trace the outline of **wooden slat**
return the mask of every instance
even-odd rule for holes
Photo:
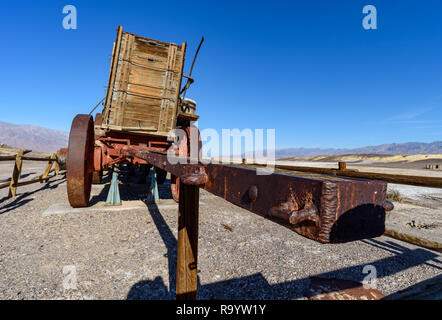
[[[178,80],[178,90],[175,97],[176,105],[174,112],[173,119],[173,126],[177,125],[176,124],[179,111],[180,111],[178,106],[179,96],[182,84],[182,75]],[[185,41],[181,46],[181,52],[183,53],[181,57],[180,64],[181,70],[180,74],[183,75],[184,69],[184,63],[185,55],[187,44]]]
[[[16,156],[0,156],[0,161],[8,161],[15,160],[16,158]]]
[[[170,98],[170,93],[168,89],[172,87],[173,79],[173,72],[168,71],[164,74],[163,83],[162,98],[161,105],[159,121],[158,126],[159,130],[164,131],[168,131],[171,125],[168,123],[171,105]],[[171,71],[174,67],[177,48],[175,45],[170,45],[169,48],[167,64],[166,69]]]
[[[37,161],[47,161],[51,160],[51,156],[44,158],[34,157],[24,156],[23,155],[22,160]]]
[[[9,181],[1,184],[0,185],[0,189],[2,189],[10,186],[10,182]]]
[[[128,90],[129,82],[130,70],[131,68],[129,64],[123,64],[122,67],[124,66],[123,70],[121,86],[123,90],[127,92]],[[124,58],[122,59],[130,59],[131,54],[134,40],[134,36],[132,35],[127,35],[125,44],[124,49]],[[125,107],[127,103],[127,95],[128,94],[124,95],[124,100],[120,103],[121,107],[118,124],[123,125],[125,114]]]
[[[106,97],[104,120],[103,122],[107,122],[107,120],[110,114],[111,101],[112,93],[112,88],[113,90],[115,80],[119,54],[120,52],[120,47],[123,30],[122,26],[119,26],[117,30],[118,30],[113,52],[111,67],[108,84]]]

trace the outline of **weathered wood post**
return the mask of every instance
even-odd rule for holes
[[[50,156],[50,158],[45,170],[41,177],[40,183],[46,183],[48,180],[48,176],[51,171],[53,164],[53,163],[56,158],[56,156],[53,152]]]
[[[176,292],[176,300],[195,300],[197,291],[197,266],[198,244],[199,197],[199,187],[194,185],[185,184],[180,181],[179,207],[178,220],[177,265]]]
[[[24,149],[20,149],[17,153],[14,167],[10,183],[9,189],[8,198],[13,197],[15,197],[16,193],[17,184],[20,176],[22,165],[22,157],[24,153]]]
[[[55,162],[55,166],[54,171],[55,169],[55,175],[58,175],[60,170],[60,166],[58,160],[59,160],[57,154],[53,154],[54,156]]]
[[[346,170],[346,162],[342,161],[340,161],[338,162],[339,170],[343,171],[341,170]]]

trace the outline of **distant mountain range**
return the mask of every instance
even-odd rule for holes
[[[0,145],[5,144],[13,147],[36,150],[34,151],[54,152],[60,148],[67,147],[69,134],[68,132],[54,130],[38,126],[30,125],[19,125],[0,121]],[[442,140],[430,143],[425,143],[415,142],[384,144],[376,146],[370,146],[352,149],[338,149],[330,148],[326,149],[316,148],[292,148],[276,150],[276,158],[303,157],[318,155],[362,154],[442,154]]]
[[[400,143],[384,144],[376,146],[369,146],[351,149],[338,149],[330,148],[326,149],[316,148],[296,148],[280,149],[275,152],[277,158],[302,157],[321,155],[330,155],[353,154],[442,154],[442,141],[435,141],[437,142],[428,143],[414,142]]]
[[[68,139],[69,133],[62,131],[53,130],[38,126],[30,125],[19,125],[0,121],[0,145],[5,144],[12,147],[35,150],[36,151],[51,152],[55,152],[59,149],[68,146]]]

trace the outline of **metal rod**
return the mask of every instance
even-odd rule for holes
[[[204,36],[202,36],[202,38],[195,54],[191,67],[188,77],[188,78],[192,79],[191,77],[193,70],[194,65],[198,54],[201,46],[204,41]],[[183,93],[183,99],[185,98],[188,87],[187,85]]]
[[[201,46],[204,41],[204,36],[202,36],[202,38],[195,54],[191,67],[189,74],[189,77],[191,77],[194,65],[195,62]]]
[[[89,115],[91,115],[94,110],[103,102],[106,97],[102,98],[90,112]]]

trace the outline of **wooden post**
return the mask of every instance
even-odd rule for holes
[[[338,162],[339,168],[339,170],[346,170],[346,162],[342,161],[340,161]]]
[[[56,156],[53,152],[50,157],[50,159],[46,168],[42,176],[41,177],[41,183],[46,183],[48,181],[47,177],[51,171],[52,166],[54,161],[55,158],[56,160]]]
[[[199,187],[192,185],[187,185],[181,182],[180,184],[178,223],[177,263],[176,294],[176,300],[195,300],[197,291],[197,266],[198,244],[199,189]]]
[[[60,170],[60,166],[58,160],[58,156],[56,154],[52,154],[55,160],[55,175],[58,175]]]
[[[17,153],[14,167],[10,183],[9,189],[8,198],[13,197],[15,197],[16,193],[17,184],[20,176],[22,165],[22,157],[24,153],[23,149],[20,149]]]

